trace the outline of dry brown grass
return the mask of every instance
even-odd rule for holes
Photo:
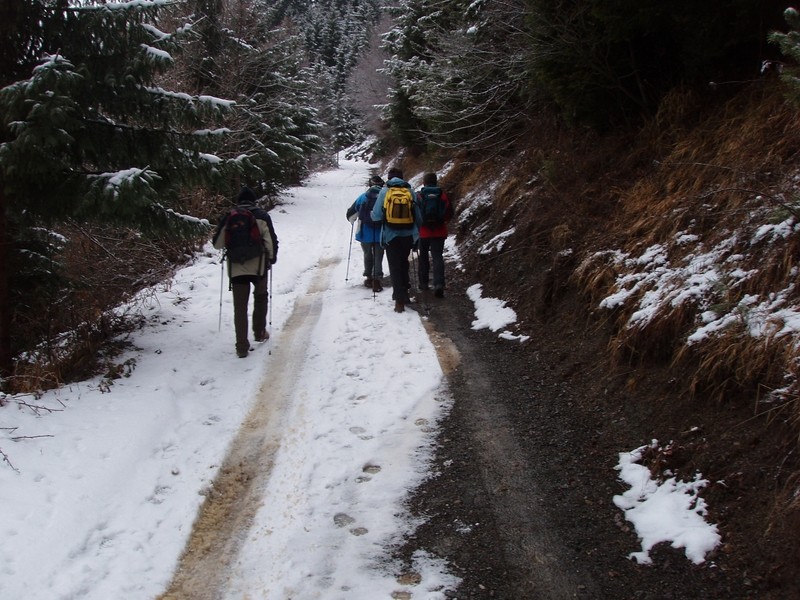
[[[758,193],[774,196],[785,182],[783,178],[800,148],[800,132],[796,111],[783,101],[779,90],[758,87],[749,94],[732,99],[718,111],[689,131],[661,156],[652,156],[656,166],[620,196],[621,213],[616,220],[616,234],[622,241],[635,239],[642,243],[655,243],[684,225],[687,217],[698,218],[697,211],[713,213],[702,216],[709,228],[728,224],[735,220],[738,212]],[[653,131],[646,130],[643,139],[649,143],[654,136]]]
[[[766,339],[758,339],[751,336],[740,326],[728,330],[722,335],[714,337],[699,347],[682,345],[674,357],[674,365],[686,367],[693,373],[689,382],[689,388],[694,396],[702,395],[718,402],[740,401],[749,403],[754,398],[765,399],[769,392],[782,384],[786,370],[787,361],[795,352],[785,341],[772,336]],[[758,413],[758,403],[753,410]]]
[[[12,332],[17,356],[13,374],[5,382],[10,393],[33,393],[114,369],[114,361],[124,344],[123,335],[141,325],[141,318],[134,305],[126,315],[111,310],[132,299],[140,291],[165,281],[206,236],[194,241],[160,241],[144,239],[133,230],[124,228],[94,227],[72,223],[65,223],[55,228],[69,241],[55,261],[62,264],[61,277],[44,293],[29,293],[16,309]]]
[[[597,253],[589,256],[576,268],[572,276],[572,280],[586,298],[589,306],[594,309],[604,297],[608,295],[620,274],[620,270],[615,262],[606,253]]]
[[[701,119],[692,119],[697,99],[679,91],[666,98],[656,119],[642,133],[640,141],[652,149],[663,151],[663,157],[655,157],[656,163],[626,189],[620,188],[618,211],[609,227],[609,248],[618,248],[636,255],[652,244],[669,244],[676,233],[690,229],[709,248],[742,225],[744,217],[758,205],[757,196],[786,197],[792,193],[791,177],[799,166],[800,130],[797,111],[783,100],[778,88],[759,86],[728,101],[721,109]],[[745,340],[732,344],[733,334],[706,346],[691,389],[728,390],[739,383],[750,388],[763,377],[773,379],[773,363],[778,357],[772,345]],[[664,311],[645,328],[621,330],[610,344],[615,357],[628,361],[631,355],[654,356],[683,363],[689,355],[678,341],[695,318],[696,307],[684,306]],[[797,260],[800,241],[796,236],[753,260],[759,271],[738,294],[785,289]],[[593,304],[613,290],[618,268],[599,257],[584,261],[573,278]],[[672,247],[671,258],[677,260],[682,252]],[[621,324],[627,320],[629,312],[618,315]],[[786,367],[786,357],[779,361]]]
[[[627,314],[622,313],[619,318],[616,335],[610,340],[609,347],[612,360],[618,365],[635,363],[644,360],[669,361],[683,342],[682,334],[695,317],[694,307],[684,304],[657,312],[647,324],[643,326],[625,327],[621,321],[627,319]]]

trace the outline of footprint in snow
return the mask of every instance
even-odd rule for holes
[[[355,435],[356,435],[362,440],[369,440],[374,437],[366,433],[366,429],[358,426],[350,427],[349,431]]]
[[[343,528],[355,523],[355,519],[345,513],[337,513],[333,518],[334,522],[337,527]],[[355,527],[349,530],[350,533],[355,536],[361,536],[367,534],[369,529],[362,527]]]
[[[219,416],[215,415],[210,415],[204,422],[203,420],[203,425],[210,426],[215,424],[219,422],[221,419]]]
[[[355,523],[355,519],[345,513],[338,513],[333,517],[334,523],[337,527],[342,528]]]
[[[370,481],[372,479],[371,475],[377,474],[381,471],[381,467],[374,465],[366,465],[362,470],[365,474],[356,478],[355,481],[357,483],[362,483]]]
[[[168,486],[157,486],[154,491],[153,494],[146,498],[147,502],[157,505],[162,503],[167,495],[171,492],[171,488]]]
[[[419,426],[421,431],[428,433],[435,432],[435,428],[429,425],[429,420],[422,418],[415,420],[415,425]]]

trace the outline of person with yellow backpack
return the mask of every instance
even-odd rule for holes
[[[388,170],[386,183],[379,193],[371,214],[373,222],[381,223],[381,244],[385,249],[393,291],[392,298],[395,302],[394,312],[404,312],[405,305],[412,303],[408,292],[411,286],[409,271],[409,257],[412,249],[419,239],[419,225],[421,218],[417,203],[418,199],[410,184],[404,180],[402,170],[396,166]]]

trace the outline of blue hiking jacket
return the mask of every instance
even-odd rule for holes
[[[380,224],[370,224],[361,222],[355,236],[356,240],[362,243],[380,243],[381,228]],[[367,201],[367,192],[364,192],[357,198],[351,208],[353,209],[355,213],[359,213],[360,209]]]

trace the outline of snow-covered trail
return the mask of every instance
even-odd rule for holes
[[[300,373],[295,369],[274,369],[265,379],[254,404],[232,443],[225,460],[195,523],[180,565],[166,598],[186,597],[199,600],[219,598],[229,578],[230,563],[235,557],[259,507],[264,501],[262,496],[280,446],[283,433],[291,424],[286,422],[286,412]],[[319,291],[330,286],[331,267],[339,261],[333,261],[316,269],[316,275],[308,294],[299,298],[281,333],[281,343],[270,349],[270,363],[277,365],[302,365],[309,348],[311,333],[321,315],[322,297]]]
[[[242,360],[234,352],[231,297],[216,252],[209,245],[168,283],[146,293],[127,309],[142,312],[146,325],[129,335],[130,349],[113,361],[125,366],[124,376],[110,381],[103,375],[31,398],[9,399],[0,408],[0,445],[12,464],[0,469],[0,597],[36,600],[152,600],[156,598],[365,599],[400,597],[439,599],[456,582],[443,565],[420,554],[415,575],[397,580],[400,568],[388,556],[389,545],[411,529],[402,501],[426,474],[435,425],[450,405],[435,352],[417,312],[393,313],[389,289],[375,296],[361,285],[362,253],[344,213],[365,187],[370,165],[343,160],[338,168],[311,176],[302,186],[290,189],[272,215],[280,243],[269,318],[272,337]],[[222,558],[191,563],[204,553]]]
[[[260,598],[390,598],[410,586],[434,599],[442,592],[442,566],[422,557],[417,569],[423,580],[415,586],[398,583],[399,570],[390,566],[388,545],[409,528],[402,504],[405,493],[425,477],[424,460],[437,420],[448,403],[435,351],[416,312],[393,313],[389,290],[375,296],[360,285],[363,265],[358,242],[346,247],[340,242],[349,228],[343,214],[361,190],[363,175],[352,175],[359,186],[355,195],[350,187],[315,187],[325,173],[308,182],[306,192],[318,194],[314,234],[303,237],[308,249],[290,249],[315,258],[295,281],[307,290],[295,300],[293,312],[268,344],[275,344],[267,357],[261,347],[248,359],[266,360],[265,376],[253,409],[234,441],[199,520],[172,588],[163,598],[219,599]],[[276,268],[276,295],[289,291]],[[350,252],[349,267],[343,250]],[[278,229],[281,214],[274,217]]]

